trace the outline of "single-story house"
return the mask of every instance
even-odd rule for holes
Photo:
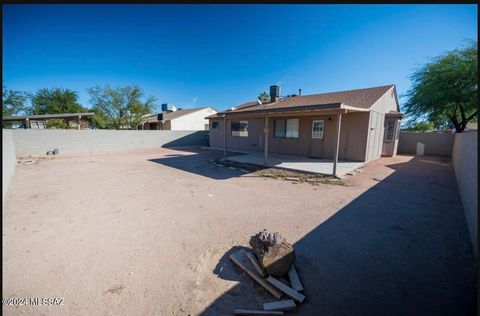
[[[262,151],[267,163],[269,153],[297,155],[315,158],[334,159],[334,174],[338,159],[352,161],[367,162],[382,156],[396,156],[400,125],[400,119],[404,116],[400,111],[397,93],[394,84],[378,87],[309,95],[291,95],[287,97],[280,97],[280,86],[270,86],[270,99],[266,101],[251,101],[222,112],[209,116],[210,126],[209,138],[211,147],[234,151]]]
[[[165,111],[160,113],[148,115],[144,117],[144,121],[140,124],[139,129],[150,130],[208,130],[209,126],[209,122],[206,116],[214,115],[216,112],[213,108],[209,107],[200,107],[202,108],[182,109],[170,111]]]

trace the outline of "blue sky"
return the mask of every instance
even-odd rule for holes
[[[156,96],[158,104],[169,102],[185,108],[208,105],[220,110],[254,99],[262,91],[267,91],[270,84],[281,84],[282,95],[296,93],[300,87],[303,94],[309,94],[374,86],[395,83],[400,95],[410,87],[408,76],[431,57],[464,45],[468,40],[477,38],[477,7],[473,5],[3,5],[3,58],[2,63],[3,83],[10,89],[34,92],[43,87],[59,87],[72,89],[79,93],[81,103],[88,106],[88,87],[108,84],[115,86],[136,84],[145,90],[146,94]]]

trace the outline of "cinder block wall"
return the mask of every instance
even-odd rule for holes
[[[61,130],[35,129],[27,129],[25,130],[11,130],[15,144],[17,156],[36,155],[44,155],[50,150],[58,148],[60,153],[71,153],[90,152],[107,150],[140,148],[153,147],[172,147],[183,146],[206,145],[206,135],[207,131],[178,131],[156,130]]]
[[[477,225],[478,211],[478,176],[477,172],[478,158],[478,132],[466,132],[466,133],[455,134],[455,143],[453,149],[452,161],[457,181],[458,187],[461,197],[473,247],[475,253],[477,256],[477,239],[478,229]]]
[[[2,134],[2,186],[3,191],[2,202],[2,206],[9,187],[10,182],[15,170],[16,160],[16,152],[13,138],[13,134],[11,130],[2,129]]]
[[[398,153],[401,154],[416,154],[417,147],[417,143],[421,143],[425,145],[424,150],[424,155],[431,155],[438,156],[451,157],[452,153],[453,146],[454,140],[454,133],[450,133],[424,132],[419,132],[401,131],[399,136]]]

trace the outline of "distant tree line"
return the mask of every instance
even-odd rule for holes
[[[97,86],[88,89],[90,97],[90,107],[82,106],[79,102],[78,97],[78,93],[69,89],[55,88],[46,88],[38,90],[35,94],[8,89],[2,85],[2,115],[6,116],[26,114],[32,115],[70,113],[91,112],[95,112],[94,116],[85,118],[86,121],[97,128],[108,129],[137,129],[142,120],[144,115],[150,113],[156,109],[156,100],[153,96],[146,97],[144,91],[137,86],[112,87],[108,85],[103,87]],[[69,128],[64,120],[57,119],[47,121],[46,128]]]

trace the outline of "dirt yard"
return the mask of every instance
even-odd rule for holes
[[[261,303],[274,299],[256,285],[227,259],[234,246],[248,246],[249,237],[264,228],[282,233],[296,247],[297,267],[308,299],[296,311],[300,315],[474,315],[476,297],[474,263],[460,201],[451,166],[441,159],[425,157],[415,158],[404,156],[380,159],[366,166],[361,173],[346,178],[346,185],[301,183],[264,177],[212,164],[209,160],[222,156],[219,152],[191,148],[182,150],[148,149],[56,156],[46,159],[36,159],[32,164],[18,164],[3,210],[3,298],[64,298],[61,306],[3,306],[3,314],[8,315],[228,315],[236,308],[261,308]]]

